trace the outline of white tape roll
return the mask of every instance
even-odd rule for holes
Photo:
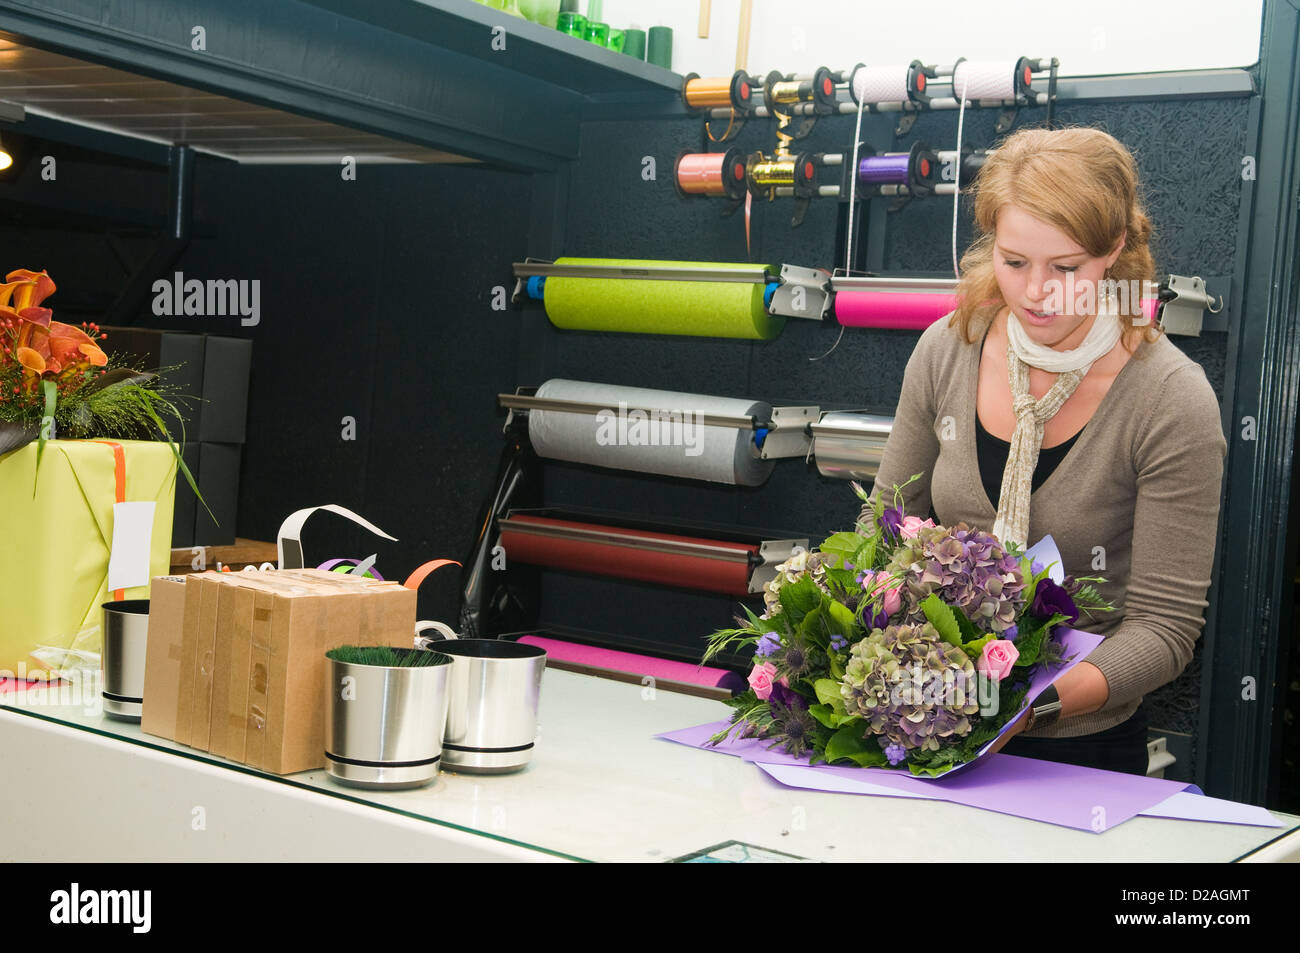
[[[960,100],[963,96],[967,101],[990,100],[1007,100],[1015,98],[1015,62],[1001,61],[977,61],[963,60],[954,68],[952,84],[954,98]]]
[[[606,409],[598,414],[529,410],[529,434],[535,451],[544,458],[735,485],[756,486],[766,481],[775,461],[761,459],[753,444],[753,430],[703,425],[695,415],[704,414],[744,415],[770,420],[771,406],[761,402],[559,379],[548,380],[538,389],[537,397],[597,403]],[[635,408],[654,408],[666,414],[646,415]]]
[[[860,67],[853,73],[852,86],[855,100],[860,103],[902,102],[909,99],[907,81],[910,65],[899,67]]]

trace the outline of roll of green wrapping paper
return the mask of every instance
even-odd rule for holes
[[[547,314],[554,326],[566,329],[771,340],[784,328],[785,317],[768,314],[764,306],[765,285],[761,282],[701,281],[624,278],[589,278],[547,277],[543,297]],[[766,266],[745,264],[704,262],[581,258],[559,258],[555,264],[610,266],[630,268],[689,267],[739,271]],[[766,265],[773,274],[780,269]]]

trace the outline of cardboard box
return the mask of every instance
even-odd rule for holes
[[[326,651],[344,644],[410,646],[416,617],[416,593],[397,584],[307,569],[286,571],[193,574],[186,577],[174,740],[274,773],[287,774],[324,767]],[[166,727],[168,719],[160,712],[150,724]]]
[[[185,595],[185,576],[161,576],[151,579],[144,690],[141,726],[144,732],[173,740],[176,735],[176,719],[180,686]]]

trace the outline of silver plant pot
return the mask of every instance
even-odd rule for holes
[[[101,660],[101,692],[104,714],[117,719],[138,722],[141,718],[143,699],[148,625],[149,599],[109,601],[103,604],[103,634]]]
[[[328,671],[325,754],[328,774],[339,782],[356,787],[394,789],[418,787],[433,781],[439,770],[448,701],[449,664],[414,667],[366,665],[338,661],[327,656]],[[414,649],[394,649],[399,653],[418,651]]]
[[[496,774],[520,770],[531,761],[536,740],[539,697],[546,656],[543,648],[515,642],[487,639],[452,639],[433,641],[421,637],[421,643],[452,657],[446,727],[443,743],[443,764],[448,768],[469,773]]]

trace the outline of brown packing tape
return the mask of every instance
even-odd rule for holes
[[[252,603],[251,610],[247,615],[242,614],[237,618],[232,637],[230,665],[229,695],[226,713],[228,758],[242,763],[246,757],[247,732],[249,721],[249,696],[252,679],[251,661],[255,627],[260,623],[269,626],[274,598],[271,594],[244,588]]]
[[[178,693],[178,705],[174,740],[185,745],[191,744],[193,720],[193,702],[197,661],[199,606],[199,587],[203,578],[215,573],[191,574],[186,577],[183,622],[182,652]]]
[[[198,579],[199,612],[197,629],[195,678],[192,699],[192,722],[190,746],[205,751],[210,750],[212,707],[212,695],[218,622],[218,602],[222,586],[220,580],[209,578],[205,575]]]
[[[141,729],[149,734],[170,739],[175,739],[180,683],[180,667],[184,626],[185,577],[155,577],[151,583],[148,631],[146,642],[146,662]]]
[[[243,586],[223,585],[218,596],[216,637],[212,689],[210,751],[218,756],[229,757],[229,703],[234,672],[232,662],[236,632],[242,626],[246,629],[251,622],[254,590]]]

